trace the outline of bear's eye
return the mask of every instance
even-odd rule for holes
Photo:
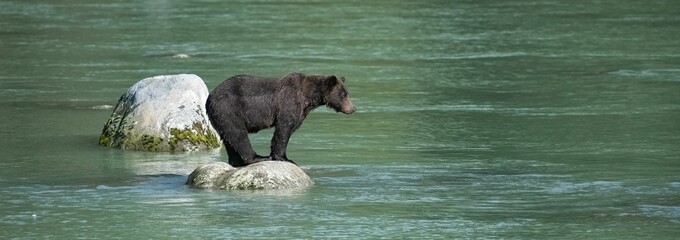
[[[344,98],[347,97],[347,93],[345,92],[341,92],[340,96]]]

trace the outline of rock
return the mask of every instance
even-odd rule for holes
[[[234,168],[227,163],[221,162],[207,164],[199,167],[190,174],[186,183],[192,187],[206,189],[248,190],[262,190],[285,189],[303,188],[308,187],[314,184],[313,180],[301,169],[296,165],[288,162],[276,161],[264,161],[242,167]]]
[[[237,169],[224,162],[216,162],[203,165],[194,170],[189,176],[186,184],[190,185],[193,187],[207,189],[219,188],[219,184],[215,184],[224,176],[228,176],[228,173],[235,171]]]
[[[132,86],[122,95],[111,116],[107,122],[99,139],[99,145],[130,150],[159,151],[190,151],[204,149],[217,148],[221,147],[219,137],[208,120],[204,106],[209,92],[205,84],[201,78],[192,74],[180,74],[159,76],[143,79]]]

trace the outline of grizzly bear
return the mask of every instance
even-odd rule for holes
[[[280,79],[243,75],[234,76],[226,80],[219,85],[209,94],[206,104],[206,111],[211,123],[220,136],[228,154],[229,164],[235,167],[239,167],[262,161],[280,161],[295,162],[287,158],[286,151],[290,136],[299,128],[309,112],[318,107],[324,105],[342,113],[351,114],[357,110],[349,99],[344,77],[313,75],[307,75],[300,73],[290,73]],[[261,156],[256,154],[252,147],[247,134],[272,127],[276,127],[271,142],[271,151],[269,156]]]

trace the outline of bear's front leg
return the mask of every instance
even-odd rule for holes
[[[283,156],[276,159],[274,159],[272,160],[278,161],[282,161],[289,162],[296,165],[298,164],[292,160],[287,158],[287,156],[285,156],[285,153]]]
[[[270,159],[274,161],[284,161],[296,164],[293,160],[288,159],[286,155],[287,147],[290,137],[294,131],[295,127],[289,126],[283,126],[277,125],[272,139],[271,148]]]

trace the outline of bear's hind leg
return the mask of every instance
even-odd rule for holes
[[[243,130],[239,130],[233,127],[224,135],[227,135],[222,137],[229,157],[229,164],[235,167],[240,167],[268,159],[267,157],[260,156],[255,153],[250,142],[245,127]]]
[[[228,161],[230,165],[234,167],[238,167],[245,166],[245,162],[241,157],[227,141],[222,142],[224,143],[228,156]]]

